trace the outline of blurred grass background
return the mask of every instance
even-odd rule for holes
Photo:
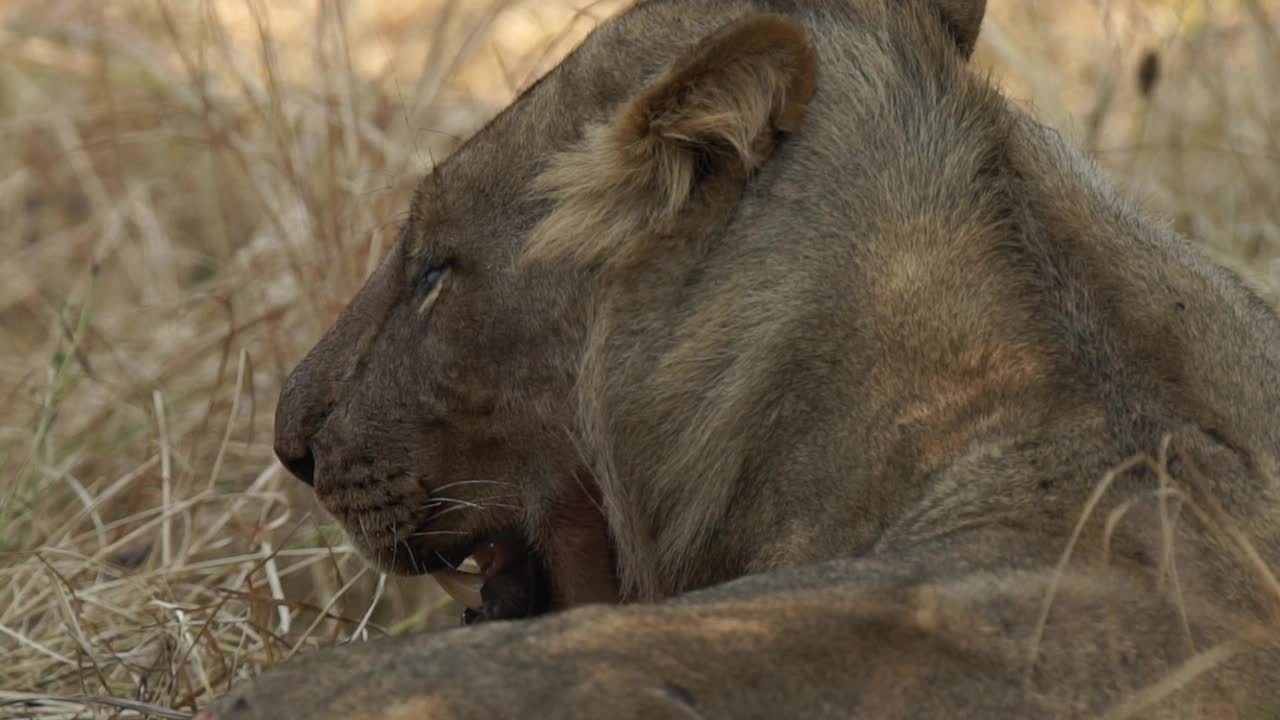
[[[298,651],[363,637],[453,625],[459,616],[427,579],[384,578],[366,569],[308,493],[274,463],[270,447],[274,400],[284,376],[325,329],[389,245],[416,181],[600,21],[624,6],[623,0],[4,0],[0,19],[0,718],[186,717],[211,694]],[[991,0],[976,61],[1015,99],[1088,148],[1127,191],[1240,270],[1274,302],[1280,290],[1280,0]]]

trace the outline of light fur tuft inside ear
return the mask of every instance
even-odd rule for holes
[[[578,146],[557,156],[537,181],[537,189],[554,199],[556,206],[535,231],[526,248],[526,259],[570,258],[586,264],[633,256],[647,237],[672,229],[705,189],[727,181],[740,183],[769,158],[780,132],[795,131],[803,118],[816,86],[816,60],[806,32],[798,23],[780,16],[758,15],[735,21],[706,38],[671,67],[663,77],[623,104],[609,123],[588,128]]]

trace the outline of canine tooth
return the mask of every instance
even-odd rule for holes
[[[482,546],[475,551],[469,559],[474,560],[479,572],[483,573],[487,573],[496,556],[496,548],[494,543],[489,543]]]
[[[459,565],[457,570],[463,573],[474,574],[479,574],[483,572],[481,564],[476,555],[472,555],[463,560]]]
[[[431,575],[444,591],[460,604],[473,609],[478,609],[482,607],[481,589],[486,579],[483,575],[460,572],[455,570],[442,570]]]

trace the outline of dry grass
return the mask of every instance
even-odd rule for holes
[[[274,464],[270,451],[272,406],[282,378],[333,318],[388,244],[415,180],[620,2],[577,0],[354,0],[307,3],[260,0],[9,0],[0,9],[0,514],[0,717],[179,717],[233,681],[313,646],[455,622],[429,581],[381,578],[366,569],[311,499]],[[1273,68],[1280,66],[1280,0],[1093,0],[1081,3],[993,0],[978,59],[1015,96],[1088,145],[1127,186],[1250,275],[1274,300],[1280,282],[1280,113]],[[1143,93],[1138,71],[1149,50],[1160,58],[1154,88]]]

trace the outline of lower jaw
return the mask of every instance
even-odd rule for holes
[[[528,618],[543,614],[552,609],[552,591],[548,572],[542,557],[522,543],[507,540],[485,544],[470,559],[470,572],[462,570],[444,570],[432,574],[438,584],[457,602],[464,607],[462,622],[467,625],[490,621]]]
[[[472,613],[464,613],[464,622],[524,618],[588,603],[614,604],[621,601],[621,583],[615,550],[599,491],[591,478],[584,476],[571,485],[572,490],[547,504],[534,540],[529,539],[528,531],[513,530],[491,537],[496,556],[476,557],[479,575],[437,574],[437,581]]]
[[[464,608],[462,622],[467,625],[494,620],[508,620],[529,618],[583,604],[615,604],[621,602],[621,586],[612,545],[606,537],[584,537],[572,532],[561,532],[544,551],[534,550],[523,540],[510,537],[486,544],[460,565],[472,571],[443,570],[431,574],[443,590]]]

